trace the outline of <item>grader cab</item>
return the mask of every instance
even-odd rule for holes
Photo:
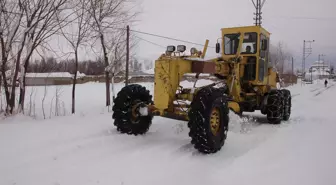
[[[121,133],[138,135],[147,133],[152,122],[153,116],[159,116],[174,119],[187,121],[192,145],[202,153],[215,153],[221,149],[227,137],[229,118],[229,109],[240,115],[244,112],[252,112],[259,110],[266,115],[270,123],[278,124],[283,120],[288,120],[291,112],[291,98],[290,91],[285,89],[277,89],[278,75],[269,64],[269,43],[270,33],[260,26],[249,26],[245,27],[223,28],[220,41],[216,45],[216,53],[222,53],[220,57],[204,60],[208,45],[208,39],[202,52],[191,47],[189,56],[185,54],[186,46],[168,46],[166,51],[155,62],[154,102],[149,90],[138,84],[132,84],[124,87],[118,94],[114,102],[113,112],[114,124]],[[196,81],[201,73],[214,75],[217,79],[213,83],[202,87],[196,87],[186,88],[179,85],[186,73],[194,73]]]

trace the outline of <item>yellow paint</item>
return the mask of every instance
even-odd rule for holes
[[[240,107],[238,103],[233,101],[228,101],[228,105],[229,109],[230,109],[236,113],[236,114],[240,114],[241,112]]]
[[[182,78],[185,73],[191,73],[191,61],[181,59],[178,57],[164,56],[155,62],[155,75],[154,80],[155,78],[154,102],[157,109],[161,110],[162,113],[164,109],[169,109],[169,111],[173,111],[173,102],[175,98],[176,91]]]
[[[210,127],[212,134],[216,136],[219,133],[221,121],[220,112],[218,108],[213,108],[210,115]]]
[[[202,54],[200,58],[204,59],[203,58],[205,57],[207,50],[209,42],[209,40],[206,40]]]

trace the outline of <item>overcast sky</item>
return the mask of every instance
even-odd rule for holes
[[[206,38],[210,40],[210,46],[214,46],[217,40],[220,36],[220,28],[227,27],[253,25],[253,13],[255,10],[251,0],[142,0],[140,8],[142,12],[138,18],[140,20],[131,29],[190,41],[203,44]],[[313,47],[313,54],[306,59],[308,63],[317,60],[318,54],[325,54],[325,60],[330,61],[336,61],[336,9],[336,0],[267,0],[263,8],[263,25],[267,30],[271,32],[271,43],[275,44],[279,41],[283,41],[289,49],[293,53],[296,65],[301,65],[302,57],[303,40],[315,40]],[[149,59],[153,60],[166,50],[164,48],[141,40],[136,51],[139,59]],[[139,37],[163,46],[182,44],[177,42],[136,33],[132,33]],[[85,52],[81,57],[83,59],[90,57],[95,58],[89,52]],[[214,55],[214,49],[209,47],[209,56]],[[186,44],[188,50],[194,45]],[[197,46],[198,50],[203,47]]]

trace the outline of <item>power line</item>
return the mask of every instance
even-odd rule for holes
[[[201,44],[192,42],[179,39],[165,36],[163,36],[151,33],[141,31],[131,30],[129,31],[138,33],[152,36],[156,37],[163,38],[170,40],[174,40],[175,41],[187,43],[195,45],[204,46],[204,44]],[[215,48],[213,47],[207,46],[210,48]]]
[[[286,19],[291,20],[297,19],[302,20],[311,20],[326,21],[335,21],[336,19],[336,17],[313,17],[297,16],[271,16],[274,18]]]
[[[148,40],[142,38],[135,35],[134,36],[139,39],[149,43],[155,45],[159,47],[166,48],[166,47],[155,43]]]
[[[151,36],[156,37],[162,38],[170,40],[172,40],[180,42],[187,43],[200,46],[204,47],[206,45],[202,44],[201,44],[189,41],[179,39],[166,36],[156,34],[142,31],[134,30],[131,29],[128,31],[138,33]],[[107,26],[103,26],[101,27],[110,29],[119,30],[126,30],[126,28],[120,28]],[[208,46],[208,48],[216,48],[214,47]]]

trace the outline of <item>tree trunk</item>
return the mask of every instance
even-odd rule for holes
[[[105,71],[105,76],[106,92],[106,106],[110,106],[111,103],[110,98],[110,84],[109,73],[106,69]],[[104,35],[102,34],[101,33],[100,38],[101,42],[103,51],[104,57],[105,68],[109,66],[109,64],[108,60],[107,53],[104,41]]]
[[[24,113],[25,94],[26,86],[25,79],[26,81],[26,73],[28,69],[31,55],[32,55],[33,51],[32,49],[31,51],[27,51],[28,53],[26,58],[24,62],[23,69],[22,71],[21,69],[21,79],[22,77],[19,99],[19,105],[21,109],[22,112]]]
[[[116,100],[115,99],[115,94],[114,81],[114,73],[112,73],[111,83],[112,95],[112,101]]]
[[[20,88],[19,103],[20,108],[23,114],[24,114],[24,108],[25,92],[25,76],[23,76],[23,80],[21,85],[23,86]]]
[[[23,113],[24,113],[24,106],[25,98],[26,82],[25,84],[26,76],[26,72],[27,70],[29,65],[29,61],[26,61],[24,65],[23,74],[21,74],[23,79],[22,80],[22,85],[21,83],[22,87],[21,86],[20,90],[19,105]]]
[[[2,77],[0,74],[0,112],[4,111],[3,110],[2,107],[3,109],[2,104],[2,88],[1,90],[2,82]]]
[[[10,95],[7,81],[6,76],[6,72],[5,65],[7,61],[7,58],[3,57],[1,73],[4,87],[6,102],[7,106],[8,104],[8,103],[10,100]],[[6,113],[8,113],[7,111]]]
[[[106,106],[110,106],[110,84],[109,80],[110,82],[109,77],[109,72],[105,72],[105,78],[106,84],[105,82],[106,86]]]
[[[13,112],[15,105],[15,89],[14,87],[14,92],[13,90],[11,93],[10,99],[7,106],[7,111],[9,108],[9,113],[12,114],[13,114]],[[14,86],[17,84],[15,82]]]
[[[73,82],[72,95],[72,114],[75,114],[75,94],[76,82],[77,78],[78,64],[78,52],[76,48],[75,55],[75,70]]]
[[[21,54],[22,54],[24,46],[24,44],[26,40],[26,34],[28,33],[23,33],[25,34],[16,58],[14,74],[12,83],[11,92],[10,100],[9,103],[11,104],[8,104],[10,109],[10,114],[12,114],[15,107],[15,98],[16,82],[18,74],[20,67]]]

